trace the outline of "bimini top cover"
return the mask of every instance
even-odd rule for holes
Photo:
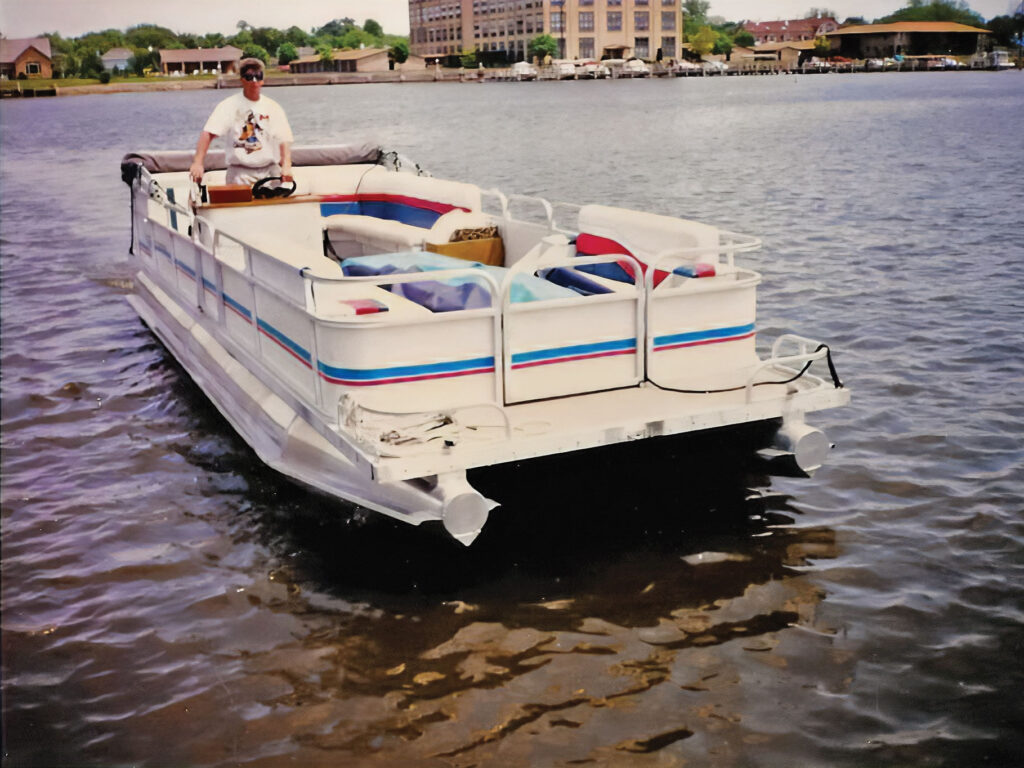
[[[384,151],[378,144],[371,142],[349,144],[292,148],[292,162],[294,166],[317,166],[378,163]],[[134,151],[125,155],[121,161],[122,179],[130,185],[141,166],[151,173],[180,172],[189,170],[194,152],[182,150]],[[214,150],[207,153],[204,163],[205,170],[218,170],[226,168],[224,150]]]

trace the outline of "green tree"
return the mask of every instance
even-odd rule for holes
[[[701,27],[697,32],[690,40],[692,50],[701,57],[705,56],[713,50],[718,40],[718,33],[709,26],[706,25]]]
[[[357,49],[363,46],[370,47],[374,47],[377,41],[372,35],[357,27],[353,27],[341,37],[339,42],[341,48]]]
[[[376,38],[382,38],[384,34],[383,29],[377,21],[372,19],[366,19],[362,30]]]
[[[341,19],[334,19],[321,27],[314,30],[315,37],[341,37],[350,30],[355,27],[355,21],[351,18],[346,17]]]
[[[152,46],[153,50],[163,48],[167,49],[180,47],[177,35],[167,28],[151,24],[141,24],[128,29],[125,34],[125,41],[130,47],[147,49]]]
[[[877,21],[881,23],[889,23],[905,21],[941,21],[961,23],[970,26],[980,27],[985,23],[980,15],[971,9],[964,0],[937,0],[927,3],[922,0],[910,0],[909,5]]]
[[[232,45],[244,49],[245,46],[254,44],[253,36],[249,29],[244,29],[232,37],[227,40]]]
[[[279,64],[285,65],[299,58],[297,50],[295,45],[289,42],[284,42],[277,48],[277,56]]]
[[[320,61],[325,63],[333,61],[333,49],[330,44],[322,42],[316,46],[316,51]]]
[[[251,30],[253,43],[262,47],[268,51],[276,51],[284,40],[284,34],[280,31],[271,27],[260,27]]]
[[[255,44],[248,44],[243,49],[242,58],[257,58],[264,62],[264,64],[268,63],[270,57],[268,51],[262,47]]]
[[[143,76],[147,67],[155,69],[159,69],[159,53],[155,48],[151,53],[148,49],[137,47],[133,49],[133,56],[128,60],[129,69],[139,76]]]
[[[686,17],[698,20],[706,20],[710,7],[710,0],[684,0],[683,5],[683,12]]]
[[[394,41],[390,48],[391,58],[397,63],[403,63],[408,59],[409,53],[409,45],[407,40],[401,39]]]
[[[97,78],[103,70],[103,63],[98,53],[93,50],[88,50],[80,55],[78,67],[78,74],[83,77],[90,78]]]
[[[993,33],[992,37],[994,45],[1009,47],[1021,44],[1019,40],[1024,39],[1024,14],[1019,13],[1012,16],[1007,15],[996,17],[990,20],[987,26]]]
[[[707,25],[707,14],[711,3],[706,0],[684,0],[683,7],[683,32],[686,40],[690,40],[697,35],[701,27]]]
[[[298,47],[306,46],[310,45],[312,39],[310,35],[300,28],[296,26],[291,26],[284,33],[286,41]]]
[[[478,57],[476,49],[463,49],[463,50],[460,56],[460,65],[465,68],[476,68],[478,65]]]
[[[527,54],[530,59],[536,58],[542,62],[546,56],[556,57],[559,49],[558,41],[549,34],[542,34],[534,37],[528,44]]]
[[[837,14],[833,10],[823,7],[811,7],[806,13],[804,17],[808,19],[817,18],[837,18]]]
[[[733,39],[735,46],[752,47],[755,45],[755,39],[751,32],[741,28],[736,34]]]
[[[220,33],[207,33],[200,38],[200,47],[207,48],[216,48],[225,46],[227,41],[224,35]]]
[[[814,55],[820,58],[824,58],[831,55],[831,41],[825,36],[818,36],[814,42]]]

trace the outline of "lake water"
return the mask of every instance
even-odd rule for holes
[[[854,403],[813,418],[838,446],[812,481],[770,477],[745,460],[707,462],[699,445],[677,455],[641,457],[655,472],[637,481],[638,458],[609,454],[582,488],[564,488],[559,471],[529,466],[490,492],[508,501],[473,548],[309,494],[263,468],[130,310],[128,189],[118,179],[121,155],[139,148],[190,148],[220,92],[153,93],[9,101],[2,103],[2,440],[3,712],[5,765],[16,766],[904,766],[1019,766],[1024,758],[1024,162],[1024,74],[970,72],[601,82],[371,85],[272,89],[290,115],[299,144],[375,138],[414,157],[434,173],[555,200],[612,203],[690,217],[763,237],[766,247],[743,261],[765,275],[757,323],[763,339],[788,330],[828,340]]]

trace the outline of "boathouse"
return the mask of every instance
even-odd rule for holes
[[[0,76],[4,79],[13,79],[23,76],[27,78],[49,78],[53,77],[51,48],[49,39],[45,37],[17,39],[0,38]]]
[[[230,45],[225,47],[211,48],[185,49],[160,49],[161,72],[165,75],[182,74],[225,73],[236,72],[238,63],[242,57],[242,50]]]
[[[406,61],[400,64],[392,62],[389,48],[365,48],[363,49],[336,49],[332,51],[330,59],[324,59],[318,54],[314,54],[303,56],[289,63],[289,71],[293,73],[313,73],[330,72],[359,73],[386,72],[393,69],[400,70],[423,70],[426,65],[422,57],[410,55]]]
[[[831,40],[832,53],[853,59],[880,58],[902,55],[971,55],[981,48],[982,36],[992,34],[988,30],[952,22],[929,21],[925,22],[900,22],[885,24],[859,25],[841,28],[826,35]]]

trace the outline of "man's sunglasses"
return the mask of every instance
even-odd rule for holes
[[[242,79],[249,81],[262,81],[264,78],[264,74],[261,72],[249,72],[241,75]]]

